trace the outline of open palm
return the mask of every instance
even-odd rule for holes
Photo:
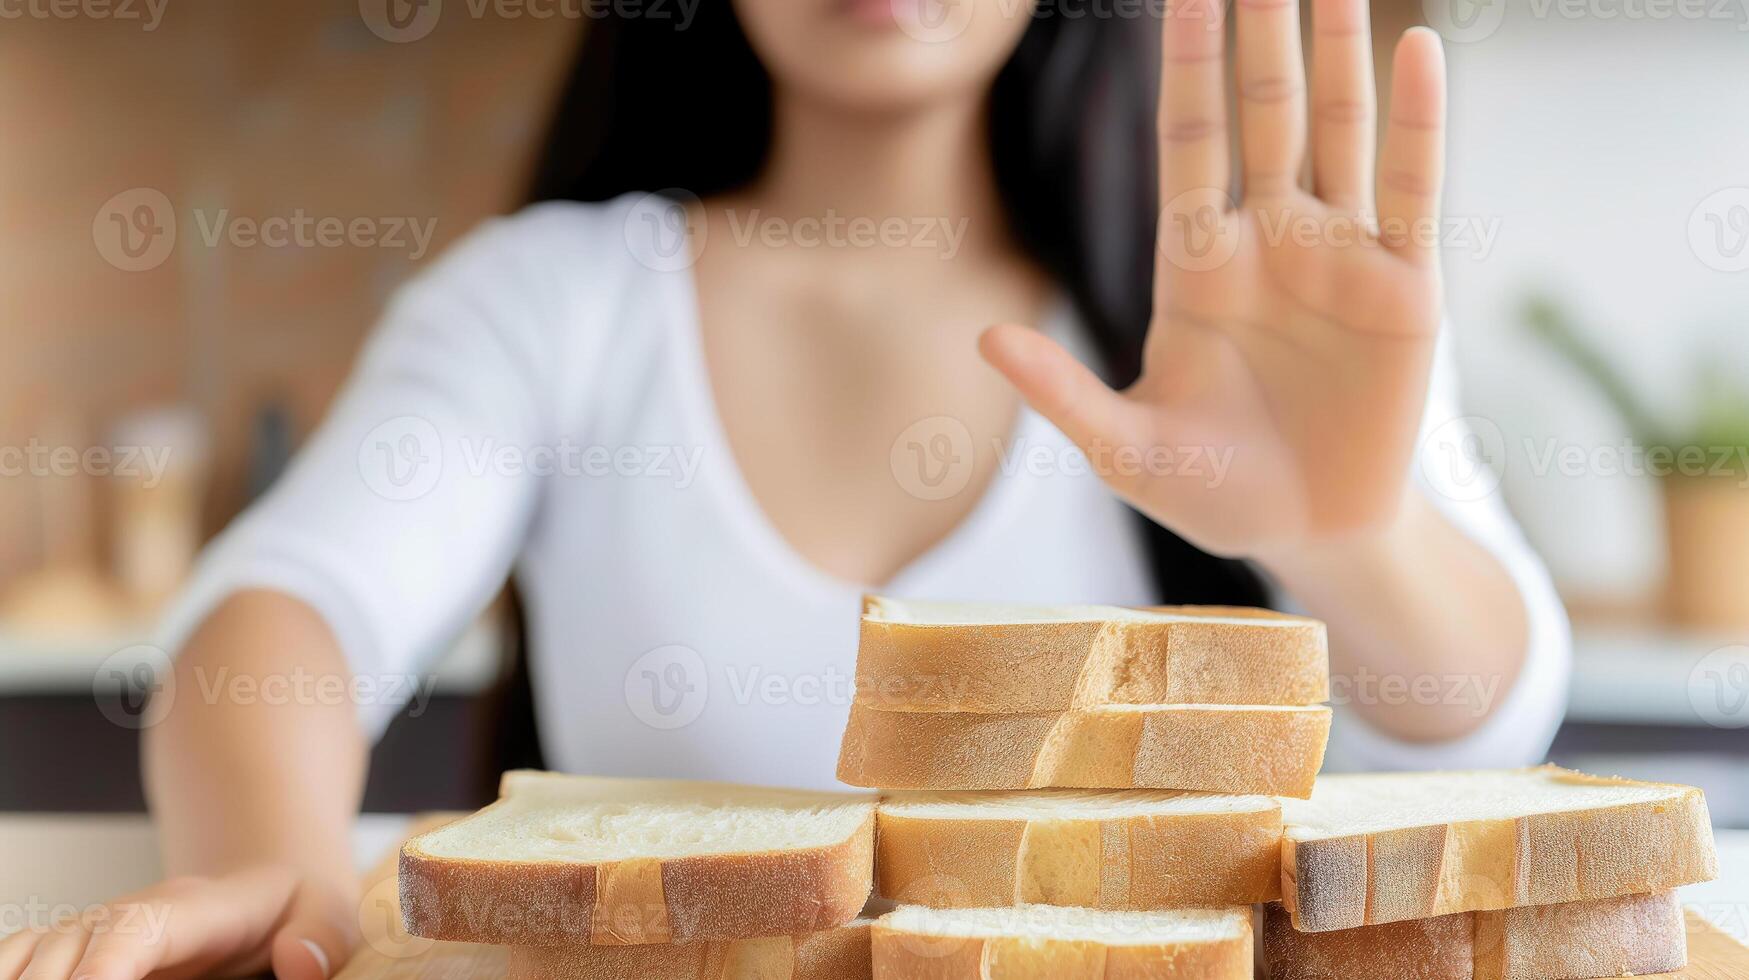
[[[1410,31],[1397,46],[1389,123],[1374,183],[1375,96],[1366,0],[1314,0],[1311,191],[1302,188],[1308,117],[1297,0],[1237,0],[1237,78],[1243,194],[1235,205],[1230,190],[1222,12],[1218,0],[1186,0],[1166,17],[1160,110],[1161,214],[1151,323],[1141,378],[1123,393],[1113,392],[1049,338],[1012,325],[987,332],[982,350],[1034,406],[1081,446],[1102,476],[1134,506],[1208,550],[1252,555],[1363,529],[1390,520],[1404,492],[1433,355],[1440,305],[1436,244],[1444,118],[1443,65],[1438,38],[1427,30]]]

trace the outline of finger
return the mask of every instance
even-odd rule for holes
[[[1318,196],[1332,205],[1350,212],[1366,211],[1372,186],[1376,135],[1376,95],[1367,0],[1314,0],[1312,86],[1314,189]]]
[[[222,964],[228,972],[257,972],[267,964],[267,941],[290,901],[297,881],[288,870],[271,868],[242,871],[220,878],[175,879],[114,903],[114,926],[100,934],[85,952],[77,970],[83,980],[134,980],[152,973],[163,979],[204,975]]]
[[[30,961],[20,975],[20,980],[68,980],[79,961],[91,934],[81,924],[71,923],[63,928],[57,928],[47,932],[37,944]]]
[[[1168,9],[1163,29],[1158,128],[1161,205],[1167,208],[1195,209],[1172,203],[1187,192],[1211,189],[1226,192],[1229,180],[1227,117],[1223,62],[1225,40],[1223,0],[1173,0]]]
[[[163,921],[162,914],[170,912],[168,906],[150,906],[157,915],[145,915],[146,906],[133,906],[141,911],[132,914],[128,927],[117,926],[96,934],[85,950],[77,966],[76,975],[83,980],[137,980],[152,972],[163,962],[168,944],[168,936],[155,934],[150,923]]]
[[[1297,0],[1236,0],[1239,113],[1246,195],[1277,196],[1296,186],[1304,156],[1306,123],[1304,69]]]
[[[1011,324],[990,328],[980,337],[980,351],[986,360],[1012,382],[1028,403],[1086,452],[1090,460],[1102,459],[1113,447],[1139,446],[1143,428],[1140,408],[1113,390],[1056,342],[1034,330]]]
[[[329,980],[351,955],[352,943],[348,935],[334,923],[306,915],[299,915],[278,931],[272,943],[272,966],[275,976],[281,980]]]
[[[27,928],[0,939],[0,980],[16,980],[30,960],[42,934],[31,929]]]
[[[1432,224],[1437,221],[1443,174],[1445,110],[1444,56],[1437,33],[1419,26],[1405,33],[1395,51],[1389,123],[1386,128],[1377,185],[1381,238],[1388,249],[1418,263],[1434,262],[1438,237]]]

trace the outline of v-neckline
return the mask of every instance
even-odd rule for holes
[[[665,274],[673,286],[664,292],[674,306],[668,318],[679,374],[677,387],[690,428],[698,434],[705,458],[716,460],[716,478],[698,481],[727,510],[732,531],[777,574],[797,588],[822,599],[873,592],[904,593],[908,582],[927,578],[932,571],[1003,527],[1029,496],[1038,483],[1006,471],[1017,458],[1016,448],[1031,445],[1050,432],[1050,423],[1022,402],[1005,443],[1006,465],[1001,464],[969,512],[954,528],[900,566],[885,583],[871,583],[848,580],[815,564],[785,537],[753,492],[736,457],[720,415],[704,352],[702,313],[695,270],[691,265]],[[1052,299],[1038,328],[1064,341],[1071,319],[1067,302],[1059,294]]]

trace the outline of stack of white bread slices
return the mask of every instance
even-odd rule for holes
[[[1594,777],[1547,766],[1517,771],[1324,776],[1309,801],[1284,801],[1283,903],[1266,911],[1262,955],[1274,980],[1350,980],[1367,976],[1460,980],[1572,980],[1680,971],[1687,962],[1686,925],[1673,888],[1715,878],[1717,863],[1708,811],[1701,791],[1690,787]]]
[[[1672,889],[1714,877],[1716,865],[1705,802],[1694,788],[1588,777],[1558,769],[1315,778],[1328,730],[1326,653],[1322,623],[1258,610],[1194,607],[1148,609],[967,606],[869,599],[863,619],[856,700],[841,751],[839,778],[884,795],[796,792],[714,784],[507,773],[497,804],[404,845],[399,873],[405,928],[418,937],[511,945],[510,980],[645,978],[652,980],[1250,980],[1259,968],[1274,980],[1578,980],[1680,969],[1686,958],[1684,923]]]
[[[1321,764],[1329,731],[1327,643],[1322,622],[1258,610],[1225,608],[1025,607],[868,599],[862,619],[855,702],[841,749],[839,779],[886,793],[877,817],[876,894],[902,907],[876,923],[870,941],[876,977],[966,980],[1003,976],[1242,980],[1253,975],[1252,905],[1280,898],[1281,796],[1307,796]]]
[[[856,694],[837,773],[846,784],[894,789],[1011,790],[1057,787],[1102,789],[1145,788],[1307,796],[1321,765],[1330,725],[1327,646],[1322,622],[1267,611],[1221,607],[1045,607],[900,601],[871,597],[865,600],[857,663]]]

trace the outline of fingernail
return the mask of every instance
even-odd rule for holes
[[[299,940],[302,945],[307,948],[319,966],[322,976],[326,979],[330,974],[330,965],[328,957],[324,950],[312,940],[306,938]]]

